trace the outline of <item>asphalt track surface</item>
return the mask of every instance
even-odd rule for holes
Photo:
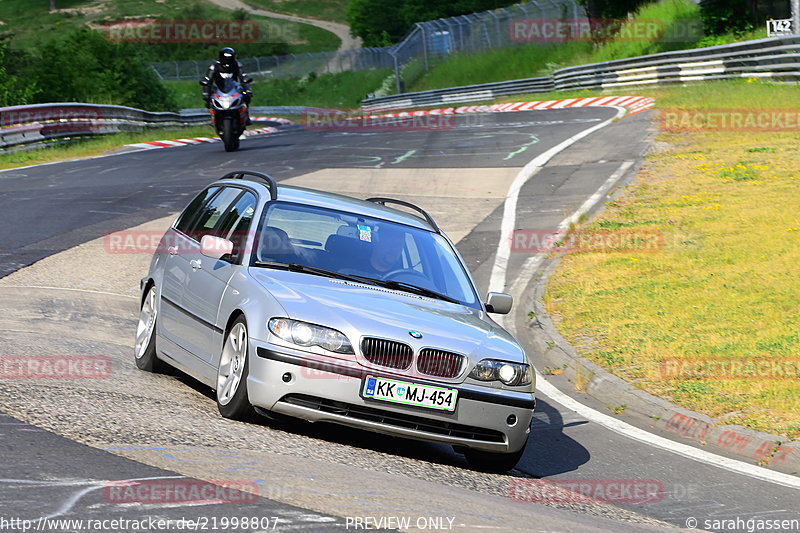
[[[464,116],[448,127],[424,131],[297,131],[247,140],[239,153],[227,154],[216,144],[129,153],[109,157],[0,172],[0,209],[5,223],[0,226],[0,276],[8,274],[34,262],[87,241],[179,210],[200,187],[227,171],[242,168],[262,169],[283,180],[325,169],[342,169],[341,180],[347,180],[347,169],[435,169],[518,168],[561,141],[614,116],[614,109],[565,110]],[[692,516],[702,525],[707,519],[798,519],[797,490],[736,474],[636,442],[580,417],[539,394],[532,439],[514,477],[560,480],[654,480],[662,489],[656,502],[619,504],[618,510],[587,510],[611,519],[631,520],[630,512],[683,527]],[[75,492],[74,485],[65,486],[66,481],[109,480],[168,476],[176,474],[93,449],[6,416],[0,422],[4,454],[0,512],[4,516],[37,517]],[[516,219],[516,228],[553,228],[587,198],[626,161],[641,161],[650,122],[641,115],[611,125],[558,155],[521,190]],[[463,461],[445,447],[404,441],[401,451],[389,437],[365,438],[362,432],[302,428],[289,430],[322,441],[355,446],[355,452],[373,452],[411,466],[401,472],[411,477],[427,475],[414,470],[429,458],[463,469]],[[457,244],[482,290],[486,288],[500,232],[501,206],[497,206]],[[282,527],[303,530],[343,529],[342,520],[261,498],[258,515],[281,516]],[[76,502],[64,516],[105,516],[110,510],[97,490]],[[173,517],[231,515],[231,504],[208,510],[198,506],[155,509],[160,516]],[[3,353],[20,353],[27,340],[12,332],[2,332]],[[592,516],[588,522],[575,517],[576,531],[593,524],[600,530],[625,530],[622,522],[612,525]],[[607,408],[555,381],[563,391],[598,410],[608,412]],[[507,279],[513,280],[525,257],[512,256]],[[631,419],[625,421],[668,437],[642,420]],[[475,483],[473,473],[444,483]],[[131,508],[125,511],[137,516],[152,510]],[[35,485],[34,480],[59,480],[46,486]],[[0,386],[6,397],[14,392],[13,386]],[[203,390],[189,381],[179,386]],[[75,339],[75,349],[88,350]],[[634,529],[646,526],[633,520]],[[120,348],[103,346],[110,353]]]

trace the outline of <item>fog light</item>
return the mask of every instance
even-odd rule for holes
[[[511,427],[515,426],[517,422],[517,418],[516,415],[512,414],[507,417],[507,425]]]
[[[284,383],[288,383],[292,381],[292,374],[288,372],[287,372],[282,375],[282,380]]]

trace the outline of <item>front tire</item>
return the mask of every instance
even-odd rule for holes
[[[226,152],[231,152],[236,150],[237,146],[234,129],[233,120],[229,118],[225,118],[223,122],[222,138],[224,146]]]
[[[527,438],[525,444],[519,451],[511,453],[503,453],[487,452],[468,448],[463,450],[463,455],[471,467],[476,470],[484,472],[497,473],[504,473],[514,468],[518,463],[524,454],[527,444]]]
[[[247,391],[247,378],[249,374],[248,341],[247,325],[244,317],[238,317],[226,334],[218,369],[216,392],[217,403],[220,414],[226,418],[238,420],[251,420],[255,415],[255,411],[250,403]]]
[[[154,285],[151,285],[142,302],[136,336],[134,350],[135,362],[137,367],[142,370],[150,372],[160,372],[166,369],[166,364],[156,357],[156,329],[157,317],[156,290]]]

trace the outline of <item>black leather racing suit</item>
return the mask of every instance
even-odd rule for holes
[[[210,65],[203,80],[206,82],[203,86],[203,98],[206,103],[206,107],[210,107],[210,100],[214,85],[221,86],[223,78],[232,78],[239,82],[242,86],[243,97],[245,104],[249,106],[252,96],[251,87],[244,81],[247,77],[244,72],[241,63],[237,61],[233,64],[229,66],[223,65],[218,59]]]

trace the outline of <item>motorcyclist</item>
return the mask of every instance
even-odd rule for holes
[[[249,113],[249,105],[252,98],[252,92],[250,86],[251,79],[245,75],[242,64],[236,58],[236,53],[234,49],[229,47],[225,47],[220,50],[218,59],[208,67],[205,77],[200,82],[203,88],[203,97],[206,107],[210,109],[211,103],[211,95],[214,85],[221,86],[223,78],[232,78],[241,84],[244,103],[248,106],[246,124],[251,125]]]

